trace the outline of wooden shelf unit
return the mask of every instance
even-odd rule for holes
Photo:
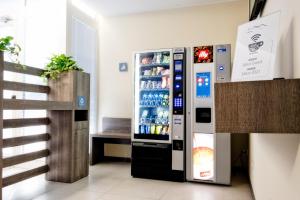
[[[215,112],[216,116],[216,133],[279,133],[283,134],[292,133],[300,133],[300,79],[279,79],[281,80],[258,81],[242,82],[220,83],[215,83],[215,100],[216,108]]]

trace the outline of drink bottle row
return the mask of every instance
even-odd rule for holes
[[[143,124],[148,124],[152,123],[165,125],[169,124],[169,111],[168,109],[160,108],[148,109],[150,108],[146,109],[143,109],[141,112],[140,123]]]
[[[164,135],[168,135],[169,133],[169,125],[164,125],[148,124],[143,124],[139,126],[140,132],[140,134],[151,134]]]
[[[151,90],[168,89],[170,88],[170,78],[168,77],[162,77],[162,80],[160,81],[155,81],[151,80],[145,81],[141,81],[140,88],[140,89],[145,90]]]
[[[140,103],[141,106],[161,106],[168,107],[169,105],[169,96],[168,92],[145,92],[141,94],[141,98]]]

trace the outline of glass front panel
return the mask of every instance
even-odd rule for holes
[[[199,180],[209,180],[213,179],[214,175],[214,135],[212,134],[194,133],[193,136],[193,147],[192,151],[193,169],[193,178]]]
[[[171,86],[170,67],[170,51],[163,51],[159,52],[149,52],[136,54],[135,59],[136,70],[135,73],[135,131],[134,139],[139,139],[164,140],[169,140],[170,126],[170,90]]]

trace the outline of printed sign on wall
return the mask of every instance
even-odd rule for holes
[[[275,58],[277,49],[278,37],[280,18],[280,13],[278,12],[271,15],[250,22],[242,25],[238,29],[238,33],[235,56],[234,60],[232,77],[232,81],[241,81],[264,80],[271,80],[280,76],[279,68],[278,70],[275,66]]]
[[[84,96],[78,96],[77,99],[77,104],[79,108],[85,108],[86,106],[86,97]]]

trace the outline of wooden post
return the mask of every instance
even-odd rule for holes
[[[90,76],[86,73],[75,71],[64,73],[56,80],[49,80],[50,92],[48,96],[48,100],[55,101],[65,101],[72,102],[73,110],[63,111],[53,110],[48,112],[48,116],[51,122],[48,126],[48,132],[50,133],[51,137],[47,144],[50,154],[47,158],[47,164],[49,165],[50,169],[46,176],[47,180],[51,181],[72,183],[88,175],[88,166],[89,157],[88,153],[89,141],[89,106]]]
[[[4,52],[0,51],[0,161],[1,159],[0,166],[0,200],[2,200],[2,178],[3,160],[2,150],[3,146],[3,80],[4,62],[4,58],[3,53]]]

